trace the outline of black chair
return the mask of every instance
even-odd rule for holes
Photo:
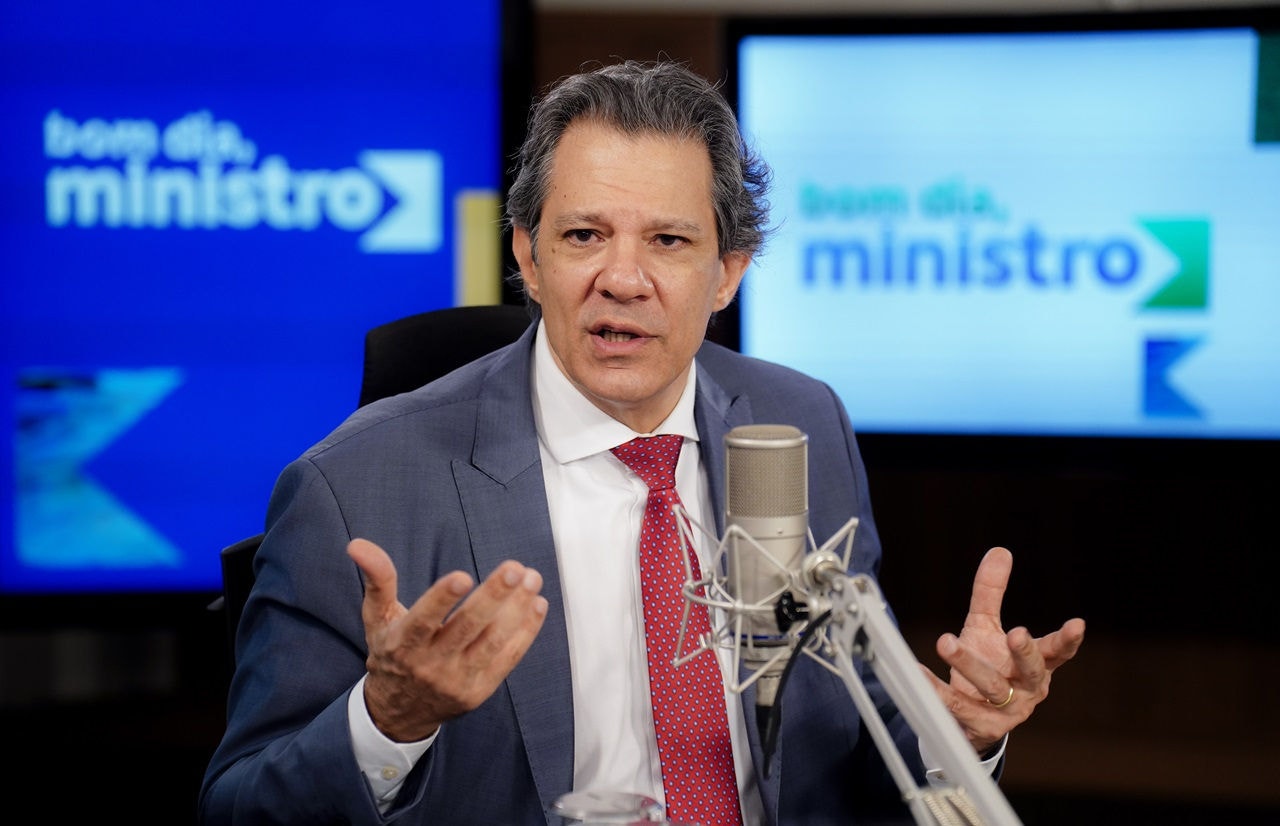
[[[363,406],[375,400],[415,389],[476,358],[510,343],[520,336],[531,323],[531,312],[522,305],[487,305],[446,308],[413,315],[375,327],[366,334],[362,383],[358,405]]]
[[[365,336],[364,362],[358,406],[363,406],[375,400],[415,389],[477,358],[512,342],[526,330],[533,320],[529,308],[516,305],[483,305],[446,308],[416,314],[372,328]],[[211,611],[224,611],[230,662],[234,664],[234,641],[241,614],[254,580],[253,561],[264,534],[259,533],[227,546],[220,551],[223,594],[208,606]]]
[[[234,640],[238,624],[249,592],[254,582],[253,559],[263,538],[264,533],[258,533],[223,548],[220,553],[220,560],[222,583],[222,595],[209,605],[210,610],[223,612],[224,616],[230,662],[234,663]]]

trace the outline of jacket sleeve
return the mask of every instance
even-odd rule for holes
[[[291,463],[280,476],[269,504],[266,535],[255,559],[256,581],[245,607],[236,640],[236,667],[228,693],[228,727],[212,758],[201,788],[199,811],[201,824],[265,823],[370,824],[384,822],[352,753],[347,714],[347,695],[365,671],[366,650],[360,613],[363,592],[359,571],[344,551],[350,536],[337,499],[316,466],[306,458]],[[423,772],[414,771],[400,794],[411,798]]]

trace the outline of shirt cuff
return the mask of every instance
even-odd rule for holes
[[[919,748],[922,762],[926,770],[926,779],[931,787],[936,788],[951,785],[948,781],[943,768],[940,767],[939,763],[929,751],[924,741],[920,739]],[[1007,733],[995,751],[987,758],[978,760],[981,768],[989,774],[993,772],[1004,755],[1008,739]]]
[[[396,742],[386,737],[374,724],[365,705],[363,689],[366,677],[362,677],[349,694],[347,707],[349,728],[354,755],[358,765],[367,779],[380,811],[384,814],[394,802],[407,775],[434,742],[439,730],[423,740],[406,743]]]

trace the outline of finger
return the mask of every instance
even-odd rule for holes
[[[984,556],[976,572],[966,625],[970,619],[984,618],[999,628],[1002,603],[1008,584],[1012,567],[1012,555],[1006,548],[996,547],[989,550]]]
[[[1073,658],[1083,643],[1085,631],[1085,621],[1080,618],[1073,618],[1065,623],[1060,629],[1036,640],[1039,651],[1049,671],[1053,670]]]
[[[952,669],[953,677],[958,676],[969,683],[981,698],[995,704],[1004,702],[1008,695],[1009,681],[1000,671],[997,665],[986,660],[952,634],[944,634],[939,638],[936,648],[938,654]]]
[[[973,718],[980,702],[942,679],[932,672],[928,667],[921,665],[921,669],[926,676],[938,697],[950,714],[963,726],[967,726],[968,721]]]
[[[504,673],[515,665],[523,655],[541,627],[546,614],[547,602],[540,594],[543,579],[538,571],[525,567],[520,584],[499,607],[493,618],[481,631],[468,648],[468,653],[477,657],[479,662],[486,662]]]
[[[940,679],[927,668],[921,667],[943,705],[956,722],[971,745],[979,754],[985,754],[1015,726],[1026,717],[1022,714],[1012,717],[994,709],[992,705],[968,695]]]
[[[539,594],[543,577],[536,571],[513,563],[509,566],[502,566],[450,616],[433,641],[434,655],[440,657],[454,673],[453,684],[466,707],[474,707],[488,697],[516,666],[528,650],[543,624],[548,606],[546,599]],[[495,600],[491,605],[485,604],[490,598]]]
[[[1015,683],[1038,699],[1047,691],[1048,671],[1038,643],[1023,626],[1009,632],[1007,639],[1015,674],[1010,681],[1011,688]]]
[[[442,652],[461,653],[474,643],[501,614],[509,600],[527,600],[538,593],[541,586],[541,576],[517,562],[509,560],[499,565],[481,584],[469,593],[460,605],[455,600],[443,611],[438,603],[432,602],[431,598],[438,595],[431,588],[410,610],[410,621],[415,626],[424,623],[435,635]]]
[[[365,625],[383,626],[403,610],[397,599],[397,574],[392,560],[380,546],[368,540],[357,538],[348,542],[347,553],[363,574],[365,590],[362,612]]]
[[[474,586],[473,578],[461,571],[454,571],[442,577],[430,586],[408,610],[404,620],[399,626],[393,641],[398,645],[416,648],[441,635],[449,616],[467,596]]]

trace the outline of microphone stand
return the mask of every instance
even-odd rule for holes
[[[832,607],[826,626],[828,652],[918,824],[988,824],[992,826],[1021,823],[922,672],[917,661],[890,618],[876,583],[869,576],[830,572],[831,560],[818,560],[815,565]],[[918,788],[853,666],[854,656],[869,664],[913,729],[942,766],[947,786]]]
[[[681,540],[686,565],[685,618],[692,604],[705,605],[721,618],[708,636],[685,647],[686,622],[682,619],[676,665],[719,646],[733,649],[732,678],[726,680],[729,689],[738,694],[787,659],[778,693],[780,699],[794,659],[803,654],[839,676],[848,691],[918,826],[1022,826],[1015,813],[938,697],[890,616],[877,584],[870,576],[847,574],[857,517],[851,519],[820,548],[814,548],[803,558],[800,571],[789,571],[756,541],[732,525],[720,540],[696,524],[678,505]],[[748,605],[733,597],[721,575],[726,549],[735,533],[742,548],[742,540],[787,573],[791,587],[806,598],[809,620],[784,630],[792,645],[771,647],[766,655],[751,656],[751,635],[742,633],[748,619],[776,615],[783,594],[775,593]],[[856,657],[872,669],[903,716],[943,769],[944,785],[919,787],[886,727],[853,664]],[[694,526],[718,545],[715,556],[701,579],[691,578]],[[749,659],[766,663],[745,680],[738,679],[743,647],[748,648]],[[843,558],[832,550],[844,542]],[[766,761],[773,745],[766,744]]]

